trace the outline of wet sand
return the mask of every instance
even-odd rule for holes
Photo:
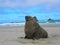
[[[0,28],[0,45],[59,45],[60,43],[60,27],[58,26],[59,27],[53,26],[44,26],[43,28],[48,32],[49,38],[45,39],[34,40],[28,39],[24,39],[25,34],[24,33],[24,27],[16,28]]]

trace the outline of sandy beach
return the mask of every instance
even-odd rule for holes
[[[59,27],[53,26],[43,26],[45,27],[42,26],[48,33],[49,38],[45,39],[34,40],[28,39],[24,39],[25,34],[24,33],[24,27],[16,28],[0,28],[0,45],[59,45],[60,43],[60,27],[58,26]]]

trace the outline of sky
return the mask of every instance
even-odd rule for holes
[[[19,20],[19,18],[22,18],[24,21],[24,17],[25,15],[38,16],[36,17],[40,20],[41,18],[41,20],[44,19],[42,20],[50,18],[55,19],[59,19],[60,21],[60,0],[0,0],[0,18],[1,22],[3,20]]]
[[[18,7],[24,7],[22,8],[28,7],[40,5],[42,5],[46,4],[47,5],[45,6],[50,8],[52,6],[56,6],[54,5],[59,6],[60,4],[60,0],[0,0],[0,6],[5,7],[13,7],[11,8],[15,7],[13,8]]]

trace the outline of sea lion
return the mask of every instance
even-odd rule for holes
[[[25,24],[25,36],[26,34],[25,38],[30,39],[37,39],[44,38],[48,38],[48,33],[38,24],[36,20],[38,18],[34,19],[33,17],[29,16],[25,16],[26,23]]]

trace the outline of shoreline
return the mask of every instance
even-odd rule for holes
[[[0,24],[0,28],[13,28],[24,27],[25,25],[25,23],[3,23],[5,24]],[[40,26],[45,27],[60,27],[60,23],[39,23]]]
[[[24,28],[26,26],[0,26],[0,28]],[[50,25],[39,25],[42,27],[60,27],[60,26]]]

